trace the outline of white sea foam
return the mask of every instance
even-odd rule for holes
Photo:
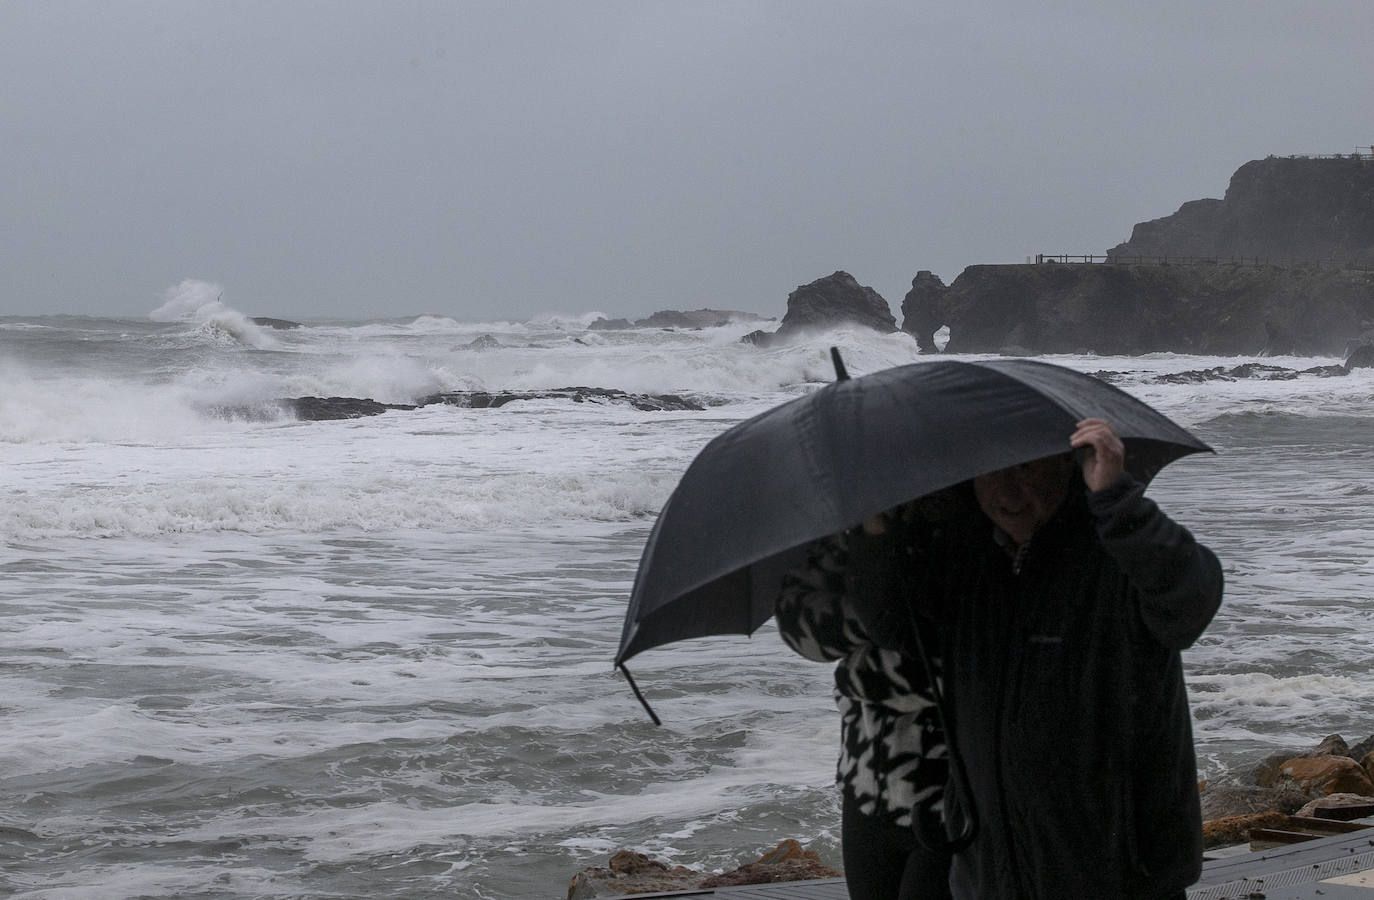
[[[234,330],[214,284],[184,283],[169,293],[158,322],[49,320],[0,331],[0,491],[2,662],[7,673],[0,765],[6,824],[39,837],[8,843],[4,888],[36,897],[84,894],[174,895],[193,884],[240,896],[537,897],[622,845],[699,867],[735,866],[742,847],[774,845],[784,830],[834,852],[838,817],[831,783],[837,735],[828,668],[791,655],[771,631],[689,641],[635,657],[633,671],[667,725],[652,727],[611,665],[638,557],[657,511],[698,449],[734,422],[833,380],[829,348],[838,345],[852,375],[926,360],[909,337],[844,329],[773,349],[740,344],[745,323],[698,331],[584,332],[596,313],[552,315],[531,323],[465,323],[435,315],[368,323],[320,323],[272,334],[270,346]],[[1276,745],[1306,746],[1333,730],[1355,741],[1374,732],[1373,633],[1367,618],[1374,524],[1367,476],[1374,464],[1374,369],[1339,377],[1168,383],[1158,376],[1252,361],[1159,354],[1141,358],[1053,357],[1084,372],[1110,371],[1121,386],[1193,428],[1219,452],[1170,465],[1150,493],[1220,554],[1228,594],[1213,626],[1184,656],[1205,775],[1217,775]],[[576,385],[691,396],[704,411],[644,412],[623,404],[538,400],[479,410],[439,405],[347,421],[297,422],[274,413],[277,399],[310,395],[364,397],[400,404],[443,390],[530,390]],[[1332,360],[1264,359],[1297,370]],[[478,353],[467,345],[486,333],[501,346]]]

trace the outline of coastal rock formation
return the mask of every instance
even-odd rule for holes
[[[584,869],[572,878],[567,894],[568,900],[592,900],[638,893],[680,891],[741,885],[775,883],[841,877],[842,873],[823,864],[815,852],[805,850],[795,840],[787,839],[755,861],[726,873],[714,875],[680,866],[672,866],[632,851],[622,850],[612,855],[607,866]]]
[[[1347,370],[1357,368],[1367,368],[1374,367],[1374,344],[1361,344],[1353,349],[1346,359],[1344,365]]]
[[[944,324],[941,320],[944,315],[944,297],[948,288],[939,277],[927,270],[920,270],[913,279],[911,289],[906,295],[901,306],[903,317],[902,329],[916,337],[919,349],[924,353],[933,353],[939,350],[934,340],[934,333]]]
[[[1358,265],[1374,265],[1374,159],[1354,155],[1340,158],[1270,158],[1248,162],[1233,174],[1223,199],[1202,199],[1184,203],[1173,215],[1135,225],[1130,239],[1108,251],[1109,258],[1149,256],[1336,260]]]
[[[1047,261],[1023,265],[977,265],[969,267],[947,288],[920,272],[903,306],[904,326],[927,352],[934,348],[933,333],[943,324],[951,329],[946,352],[1143,354],[1154,350],[1204,354],[1343,355],[1374,327],[1374,156],[1354,155],[1338,158],[1271,158],[1248,162],[1235,172],[1223,198],[1185,202],[1174,215],[1135,225],[1131,239],[1107,251],[1107,263]]]
[[[970,266],[943,292],[927,288],[905,311],[904,329],[915,334],[922,347],[933,346],[933,330],[943,324],[951,330],[945,352],[1008,352],[1022,354],[1093,352],[1106,355],[1134,355],[1158,351],[1224,355],[1259,354],[1338,355],[1374,322],[1374,271],[1287,268],[1247,265],[1127,265],[1092,263],[1043,263],[1039,264]]]
[[[800,286],[788,296],[786,311],[778,335],[805,330],[822,330],[844,325],[857,325],[886,333],[898,330],[896,321],[886,300],[871,287],[860,285],[852,275],[843,271],[836,271],[830,275]]]
[[[860,285],[852,275],[842,270],[798,287],[788,296],[786,313],[779,328],[771,334],[762,330],[753,332],[743,338],[744,342],[764,346],[786,341],[801,334],[847,326],[858,326],[885,333],[897,331],[897,323],[886,300],[871,287]]]

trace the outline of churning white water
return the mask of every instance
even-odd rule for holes
[[[587,331],[592,315],[471,324],[440,317],[268,329],[193,291],[143,321],[52,317],[0,319],[0,540],[0,685],[0,887],[20,897],[558,897],[575,871],[625,846],[691,866],[730,868],[793,836],[837,862],[838,814],[831,782],[837,730],[826,669],[788,653],[773,633],[706,639],[644,653],[633,669],[666,723],[655,729],[610,666],[639,554],[656,512],[699,447],[730,424],[831,380],[828,346],[839,345],[853,374],[919,360],[909,337],[844,331],[780,350],[740,344],[751,323],[697,331]],[[1191,429],[1218,451],[1178,461],[1157,478],[1151,493],[1221,555],[1228,595],[1209,633],[1185,655],[1204,775],[1247,763],[1274,744],[1306,745],[1335,730],[1355,740],[1374,732],[1370,548],[1374,546],[1374,373],[1178,383],[1158,377],[1247,361],[1166,355],[1141,358],[1053,357],[1053,361],[1106,376]],[[518,401],[493,410],[438,405],[346,421],[298,422],[279,412],[275,399],[313,395],[408,403],[436,391],[556,388],[575,385],[687,396],[703,411],[645,412],[617,402]],[[1262,362],[1296,371],[1336,360],[1280,358]],[[500,344],[484,351],[468,346],[485,334]]]

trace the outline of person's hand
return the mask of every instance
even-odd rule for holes
[[[1125,446],[1107,421],[1090,417],[1077,423],[1076,430],[1070,439],[1071,446],[1080,450],[1080,464],[1084,481],[1089,490],[1098,491],[1107,487],[1117,480],[1124,471]]]

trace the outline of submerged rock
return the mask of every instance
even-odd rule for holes
[[[702,404],[680,396],[668,394],[657,395],[633,394],[615,389],[584,387],[568,387],[556,389],[531,391],[456,391],[431,395],[420,400],[419,405],[443,404],[468,408],[498,408],[516,400],[543,400],[552,399],[569,400],[580,403],[585,402],[622,403],[644,411],[699,411],[705,408]]]
[[[482,351],[502,348],[503,346],[499,340],[490,334],[482,334],[466,345],[466,349],[477,351]]]
[[[415,410],[416,405],[388,404],[369,399],[338,397],[323,398],[310,396],[279,400],[280,407],[301,420],[312,421],[351,419],[376,415],[392,410]]]
[[[279,330],[289,330],[303,327],[302,323],[282,319],[267,317],[251,317],[250,321],[259,326],[268,327]]]

